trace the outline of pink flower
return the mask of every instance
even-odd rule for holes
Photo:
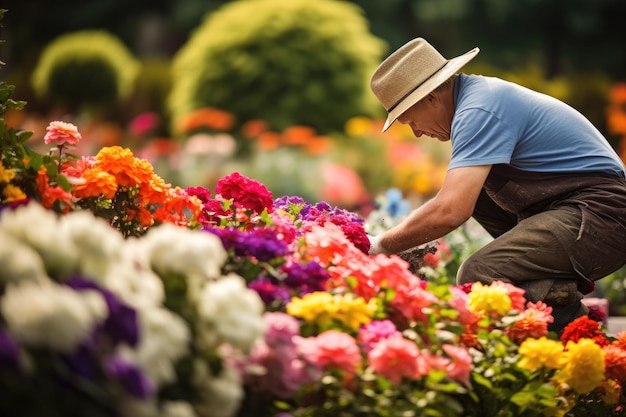
[[[421,287],[421,280],[417,279],[412,282],[395,288],[396,292],[395,298],[392,300],[391,305],[401,313],[406,318],[411,321],[423,321],[426,319],[426,315],[422,310],[440,301],[435,294]]]
[[[362,364],[362,360],[361,353],[355,339],[349,334],[334,330],[329,330],[320,334],[316,337],[306,338],[299,338],[299,350],[306,358],[322,368],[336,368],[344,371],[350,374],[354,373],[355,369]]]
[[[397,329],[394,323],[389,320],[375,320],[360,328],[358,334],[357,338],[359,342],[363,347],[364,352],[369,352],[380,340],[395,336],[401,336],[401,333]]]
[[[379,341],[368,354],[369,364],[376,373],[389,379],[393,382],[397,384],[401,382],[403,377],[414,379],[419,378],[427,374],[429,370],[424,361],[420,360],[420,352],[415,342],[406,339],[401,336],[393,336]]]
[[[470,378],[470,374],[472,370],[472,359],[470,354],[465,348],[456,346],[449,344],[445,344],[441,347],[447,355],[451,358],[451,360],[445,369],[449,377],[454,380],[465,384],[469,384]]]
[[[54,144],[58,146],[65,145],[75,146],[81,139],[81,135],[78,131],[76,126],[70,123],[59,121],[53,121],[46,128],[47,132],[44,137],[44,142],[47,144]]]
[[[471,326],[475,324],[480,318],[467,308],[468,299],[468,295],[461,287],[455,286],[451,286],[449,290],[452,296],[449,301],[450,306],[454,308],[459,314],[458,319],[461,323],[467,326]]]
[[[157,127],[160,120],[159,114],[155,112],[145,112],[134,117],[130,122],[129,129],[132,135],[137,136],[148,133]]]

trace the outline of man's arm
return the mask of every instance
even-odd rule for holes
[[[416,209],[401,223],[376,238],[377,242],[373,244],[370,254],[383,253],[398,253],[422,244],[430,242],[444,236],[461,225],[470,218],[483,185],[491,169],[491,165],[456,168],[448,171],[442,187],[435,197]]]

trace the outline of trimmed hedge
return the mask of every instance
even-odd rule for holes
[[[139,70],[139,63],[122,42],[115,36],[105,31],[93,30],[85,30],[62,35],[48,44],[42,53],[31,79],[34,91],[39,97],[48,99],[55,104],[60,104],[76,109],[111,105],[128,97],[133,90],[136,77]]]

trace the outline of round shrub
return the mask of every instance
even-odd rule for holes
[[[193,110],[204,107],[214,107],[234,114],[239,123],[255,119],[265,120],[273,129],[280,130],[293,125],[309,126],[324,134],[342,130],[345,122],[354,115],[375,115],[381,109],[369,89],[369,79],[385,48],[385,43],[371,34],[361,9],[354,4],[333,0],[244,0],[227,4],[207,16],[174,58],[173,69],[173,88],[168,101],[176,131],[176,119]]]
[[[135,79],[139,69],[139,63],[119,39],[106,31],[92,30],[85,30],[62,35],[51,42],[43,51],[32,77],[33,89],[38,96],[49,99],[52,103],[65,105],[74,108],[110,105],[127,97],[133,90]]]

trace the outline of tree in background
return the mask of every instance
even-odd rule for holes
[[[231,112],[241,123],[255,119],[265,120],[272,129],[281,130],[294,125],[310,126],[322,133],[341,131],[348,118],[359,115],[375,115],[381,109],[368,89],[369,76],[381,59],[384,43],[370,33],[367,21],[358,7],[350,3],[331,0],[319,0],[315,2],[304,0],[249,0],[230,3],[209,15],[175,56],[173,63],[173,84],[169,105],[175,123],[182,116],[198,108],[212,107]]]

